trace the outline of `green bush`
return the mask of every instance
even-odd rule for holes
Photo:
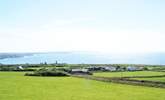
[[[57,70],[55,70],[41,69],[32,73],[25,73],[25,76],[68,76],[70,75],[66,72]]]

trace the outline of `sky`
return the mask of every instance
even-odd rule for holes
[[[165,38],[165,1],[163,0],[0,0],[0,52],[41,52],[64,51],[84,51],[99,52],[122,53],[137,53],[141,52],[145,53],[152,52],[165,52],[165,46],[164,48]]]

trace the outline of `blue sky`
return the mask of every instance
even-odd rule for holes
[[[89,51],[110,52],[114,52],[118,53],[125,52],[165,52],[164,44],[165,42],[165,29],[164,31],[165,23],[165,0],[0,0],[0,52],[26,52],[59,51]]]

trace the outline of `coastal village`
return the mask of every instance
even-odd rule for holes
[[[109,72],[107,71],[111,72],[124,71],[140,71],[144,70],[144,67],[141,67],[129,66],[125,68],[124,66],[124,68],[120,67],[108,66],[90,66],[92,67],[81,68],[77,68],[71,69],[71,72],[76,74],[80,73],[79,74],[83,73],[87,73],[88,74],[90,72],[95,72],[99,71],[100,73],[100,71],[105,72]]]
[[[93,66],[95,65],[88,65],[86,68],[84,63],[84,66],[80,65],[75,66],[77,67],[73,66],[75,67],[69,66],[71,67],[65,67],[69,64],[59,63],[56,62],[56,63],[52,65],[57,68],[68,72],[72,74],[76,74],[89,75],[93,72],[114,72],[129,71],[140,71],[147,70],[147,68],[143,66],[131,65],[127,65],[129,66],[122,67],[118,65],[119,66],[107,65],[101,65],[97,66],[99,65]],[[27,70],[28,68],[27,66],[23,65],[19,65],[15,67],[14,67],[16,71]],[[41,63],[42,65],[49,66],[49,64],[45,63]],[[35,67],[34,65],[33,67]]]

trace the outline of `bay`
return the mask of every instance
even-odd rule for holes
[[[165,65],[165,53],[154,53],[136,54],[137,53],[131,54],[116,54],[92,52],[53,52],[49,53],[37,53],[32,55],[20,57],[12,58],[0,59],[0,63],[5,64],[27,64],[25,63],[33,64],[37,64],[45,62],[50,63],[54,63],[57,61],[60,63],[77,64],[152,64],[157,65],[155,64],[161,65]]]

